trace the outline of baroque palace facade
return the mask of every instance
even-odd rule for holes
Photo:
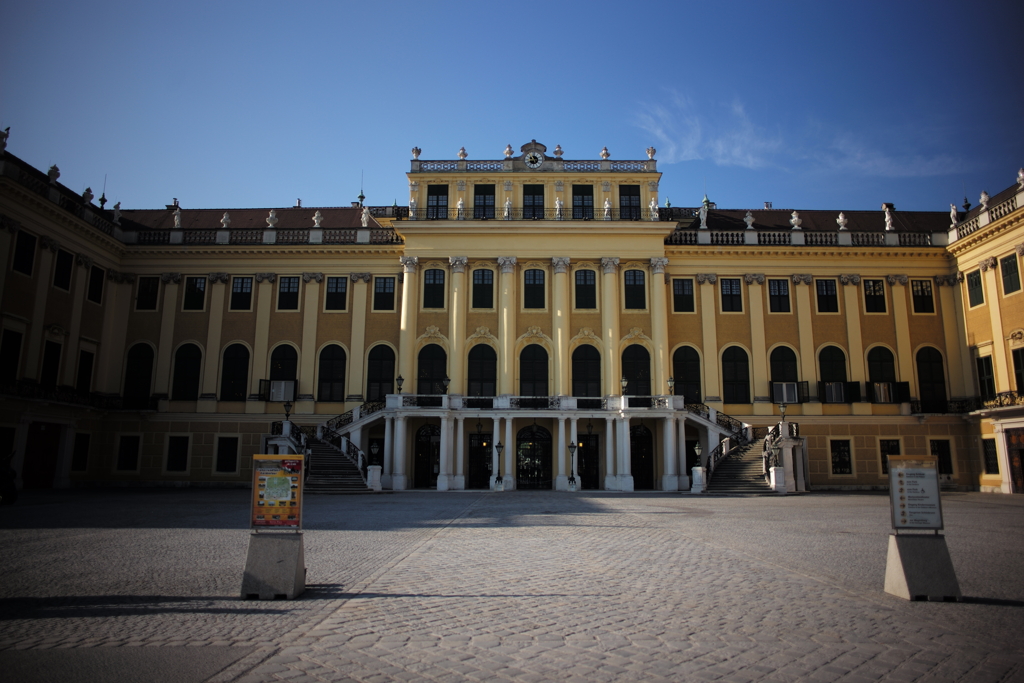
[[[1020,277],[1024,240],[1024,178],[965,212],[900,212],[890,203],[875,211],[723,210],[708,201],[693,209],[661,205],[655,149],[639,160],[571,160],[533,140],[495,160],[421,160],[413,149],[408,206],[268,209],[109,208],[60,184],[56,166],[45,173],[0,149],[0,302],[0,443],[27,488],[99,485],[248,485],[253,453],[321,440],[337,444],[359,463],[379,463],[383,488],[493,489],[497,474],[507,488],[567,489],[572,476],[585,490],[700,490],[701,469],[725,447],[762,440],[782,419],[788,490],[886,487],[888,455],[936,455],[947,487],[995,492],[1024,492],[1024,308]]]

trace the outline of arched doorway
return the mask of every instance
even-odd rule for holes
[[[416,433],[414,471],[414,488],[436,488],[440,464],[440,426],[429,424],[421,427]]]
[[[630,434],[631,468],[634,484],[634,490],[654,490],[654,448],[652,432],[645,426],[641,424],[631,427]]]
[[[625,393],[630,396],[629,407],[651,407],[650,395],[652,395],[650,354],[646,348],[637,344],[629,345],[623,352],[622,359],[622,373],[627,382]]]
[[[550,433],[544,428],[534,424],[519,431],[517,437],[517,463],[516,488],[526,490],[549,490],[553,488],[552,473],[552,441]]]
[[[387,394],[392,393],[394,382],[394,376],[395,356],[393,350],[385,344],[378,344],[371,349],[368,355],[367,380],[367,393],[366,398],[367,402],[378,401],[384,401]]]
[[[684,346],[677,349],[673,355],[674,394],[684,396],[687,403],[702,403],[701,382],[701,363],[699,353],[692,347]]]
[[[578,397],[577,404],[578,409],[601,409],[602,401],[598,398],[602,395],[601,376],[601,362],[600,353],[594,346],[587,344],[582,344],[574,350],[572,356],[572,396]]]
[[[933,347],[922,347],[916,355],[917,364],[919,393],[922,413],[943,413],[947,411],[946,400],[946,391],[944,375],[943,361],[941,353]]]
[[[434,406],[440,407],[442,402],[439,396],[446,392],[445,381],[447,377],[446,367],[447,363],[446,353],[442,347],[436,344],[430,344],[423,347],[418,354],[418,376],[417,393],[421,397],[418,401],[418,405],[422,407]],[[437,396],[437,398],[424,398],[424,396]]]

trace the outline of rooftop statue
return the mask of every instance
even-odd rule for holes
[[[836,221],[839,226],[839,230],[847,230],[847,226],[848,220],[845,216],[841,211]]]
[[[313,218],[314,222],[314,228],[321,228],[321,224],[323,217],[321,211],[317,210]]]
[[[417,147],[414,146],[411,151],[414,160],[418,160],[420,155],[422,152],[421,148]]]
[[[361,217],[361,224],[363,228],[369,227],[370,216],[370,212],[369,208],[364,206],[362,210]]]
[[[504,152],[505,158],[512,158],[514,154],[514,150],[510,144],[508,144],[505,149]]]
[[[229,229],[231,221],[228,212],[225,212],[222,217],[221,222],[223,230]]]
[[[988,210],[988,204],[990,200],[990,196],[988,195],[987,191],[982,191],[980,198],[980,204],[982,210]]]
[[[173,215],[174,217],[174,229],[182,229],[181,220],[181,213],[180,208],[176,208],[176,209]]]
[[[659,215],[657,203],[656,199],[652,197],[649,203],[650,221],[656,221],[659,219]]]
[[[793,227],[791,228],[795,230],[801,230],[802,220],[799,216],[798,212],[794,210],[791,215],[790,223]]]
[[[708,228],[706,223],[708,212],[708,205],[705,201],[701,206],[698,212],[698,214],[700,221],[700,228],[704,229]]]
[[[955,205],[951,203],[950,206],[950,217],[951,223],[950,228],[955,228],[958,224],[958,213],[957,209]]]
[[[753,229],[753,225],[755,221],[755,219],[751,211],[748,210],[743,220],[746,223],[747,229]]]
[[[267,226],[274,229],[279,219],[276,216],[276,209],[271,209],[268,216],[266,220]]]
[[[885,219],[885,231],[894,231],[893,219],[891,211],[891,207],[888,205],[883,205],[884,209]]]

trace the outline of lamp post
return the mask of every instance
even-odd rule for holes
[[[402,390],[402,387],[404,383],[404,378],[400,375],[396,378],[396,382],[398,390],[398,394],[401,394]]]
[[[780,403],[779,406],[781,418],[780,420],[781,422],[785,422],[785,415],[787,407],[786,403]]]
[[[285,401],[283,406],[285,413],[285,421],[289,421],[290,416],[290,412],[293,406],[290,401]]]
[[[443,393],[446,394],[448,393],[448,389],[451,381],[450,378],[446,376],[443,381]]]
[[[670,395],[674,395],[674,390],[675,382],[674,378],[670,376],[667,381],[667,382],[669,389],[669,393]]]
[[[371,454],[373,457],[373,464],[375,465],[378,463],[377,458],[378,453],[380,448],[378,442],[374,441],[370,447]]]
[[[569,441],[568,448],[570,455],[570,476],[568,480],[568,485],[569,491],[574,492],[577,490],[577,482],[575,476],[575,456],[577,448],[577,444]]]
[[[500,440],[494,446],[498,456],[498,465],[495,480],[495,491],[503,491],[504,489],[503,481],[501,473],[501,456],[504,449],[504,446]]]
[[[697,466],[702,466],[700,461],[700,457],[702,452],[702,448],[699,441],[695,444],[694,449],[695,455],[697,456],[698,460]]]
[[[622,395],[626,395],[626,390],[628,386],[629,381],[624,375],[620,381]]]

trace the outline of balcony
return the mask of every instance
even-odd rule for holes
[[[629,208],[575,207],[565,207],[561,209],[540,207],[506,207],[497,206],[454,208],[444,206],[421,208],[408,211],[408,221],[431,221],[435,220],[456,221],[590,221],[630,221],[667,222],[680,220],[680,211],[675,209],[659,209],[654,212],[647,208],[634,207]],[[690,209],[686,211],[692,216],[694,210]]]

